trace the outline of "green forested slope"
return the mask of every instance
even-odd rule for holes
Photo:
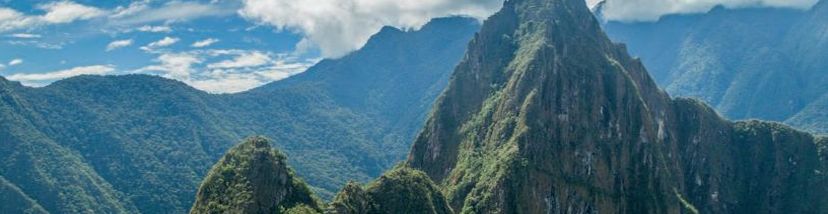
[[[446,18],[435,20],[417,31],[408,32],[387,28],[372,38],[364,48],[340,59],[325,60],[301,75],[238,94],[215,95],[196,90],[180,82],[157,77],[137,75],[115,76],[81,76],[59,81],[42,88],[30,88],[2,79],[0,113],[3,118],[0,124],[0,174],[49,212],[60,213],[87,211],[97,213],[182,213],[189,209],[199,183],[211,166],[231,145],[246,136],[261,135],[274,139],[275,145],[288,155],[295,168],[323,198],[331,198],[336,190],[351,179],[365,182],[377,176],[404,157],[410,142],[423,120],[432,102],[446,83],[451,70],[464,53],[464,47],[479,27],[478,21],[467,18]]]
[[[5,178],[0,177],[0,201],[3,201],[4,203],[0,205],[0,212],[5,213],[28,213],[34,214],[47,213],[43,207],[24,193],[18,187],[4,179]]]
[[[666,16],[655,22],[624,23],[611,21],[604,24],[604,28],[615,41],[628,44],[633,55],[640,57],[650,70],[658,83],[673,95],[699,98],[713,106],[726,117],[733,119],[759,119],[779,121],[812,131],[828,132],[828,121],[823,119],[827,100],[823,97],[828,96],[828,64],[824,60],[828,55],[828,34],[825,30],[828,25],[828,1],[821,1],[809,10],[762,8],[727,9],[719,6],[704,14],[678,15]]]

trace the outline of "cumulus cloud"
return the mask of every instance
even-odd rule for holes
[[[14,66],[22,64],[24,62],[23,60],[18,58],[19,59],[14,59],[9,62],[8,65],[10,66]]]
[[[117,49],[129,46],[133,44],[133,40],[129,39],[125,40],[117,40],[112,42],[107,45],[106,50],[108,52]]]
[[[69,1],[59,1],[61,2],[56,2],[40,5],[39,8],[48,12],[42,16],[43,20],[49,23],[68,23],[72,22],[76,20],[85,20],[90,19],[104,15],[106,13],[98,8],[86,6]]]
[[[8,8],[4,8],[0,7],[0,32],[12,30],[26,27],[33,26],[37,24],[39,19],[35,17],[27,16],[15,10]]]
[[[655,21],[664,15],[673,14],[699,13],[706,12],[716,6],[721,5],[730,8],[757,7],[780,7],[802,9],[806,9],[811,7],[820,0],[607,0],[602,11],[605,19],[612,20],[629,22],[640,21]]]
[[[135,1],[131,3],[127,6],[119,6],[115,8],[110,16],[110,18],[122,18],[132,16],[144,11],[150,9],[149,2],[149,0],[146,0],[142,1]]]
[[[261,52],[255,51],[253,52],[245,53],[234,58],[235,59],[222,61],[217,63],[209,64],[208,68],[214,69],[221,68],[240,68],[261,66],[271,62],[272,59],[267,55]]]
[[[20,82],[25,85],[32,86],[42,86],[49,82],[81,75],[104,75],[113,73],[115,71],[115,67],[111,65],[95,65],[89,66],[77,67],[58,71],[42,73],[21,73],[8,76],[7,79]]]
[[[304,35],[306,43],[299,43],[304,46],[311,44],[320,48],[324,57],[339,57],[363,46],[371,36],[380,30],[384,26],[393,26],[406,29],[417,29],[433,18],[455,15],[469,16],[481,19],[486,18],[498,10],[502,6],[503,0],[423,0],[419,1],[403,0],[243,0],[243,8],[238,12],[244,17],[253,21],[274,26],[278,29],[297,32]]]
[[[219,40],[214,38],[209,38],[204,40],[198,41],[192,44],[191,46],[197,48],[201,48],[209,46],[215,43],[219,42]]]
[[[172,31],[172,28],[168,26],[153,26],[145,25],[138,28],[137,27],[137,31],[143,32],[162,33],[168,33]]]
[[[171,1],[159,7],[151,7],[149,1],[144,1],[133,3],[127,7],[116,8],[115,12],[109,17],[113,18],[113,23],[120,25],[129,25],[145,23],[160,22],[168,22],[185,21],[203,17],[230,15],[234,13],[235,8],[221,3],[203,3],[191,1]]]
[[[166,37],[158,41],[154,42],[153,42],[145,46],[141,47],[142,50],[149,51],[159,48],[160,48],[172,45],[176,43],[181,40],[179,38],[171,37]]]
[[[13,34],[9,35],[9,37],[23,39],[32,39],[41,38],[42,36],[38,34],[31,34],[23,33],[19,33],[17,34]]]
[[[42,15],[26,15],[13,9],[9,8],[0,7],[0,32],[26,28],[32,28],[45,25],[54,24],[65,24],[80,20],[86,20],[106,15],[107,11],[93,7],[80,4],[70,1],[60,1],[39,5],[35,8],[46,12]]]
[[[289,54],[276,54],[254,50],[241,50],[232,49],[228,50],[195,50],[177,53],[161,53],[156,60],[158,64],[145,67],[129,73],[137,73],[154,74],[184,82],[198,89],[213,93],[233,93],[245,91],[275,81],[280,80],[305,71],[311,66],[317,63],[320,59],[303,60]],[[215,63],[206,64],[211,61]]]
[[[191,74],[193,71],[193,66],[197,64],[202,63],[202,59],[197,56],[198,55],[187,53],[166,53],[161,55],[160,55],[156,61],[160,63],[159,65],[154,65],[146,67],[141,69],[140,72],[147,71],[156,71],[163,72],[162,76],[173,79],[184,80],[190,79]]]

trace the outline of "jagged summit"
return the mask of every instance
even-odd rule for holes
[[[691,99],[673,100],[657,87],[639,60],[631,58],[623,45],[613,44],[602,31],[584,2],[579,0],[510,0],[503,9],[485,22],[481,31],[469,45],[466,56],[456,69],[447,89],[437,102],[431,117],[412,148],[407,164],[426,173],[445,189],[446,197],[455,211],[466,213],[545,213],[563,211],[570,213],[749,213],[763,210],[773,212],[800,212],[819,209],[826,188],[808,188],[809,184],[824,181],[823,176],[815,173],[822,168],[812,136],[780,125],[761,122],[732,123],[722,119],[706,105]]]

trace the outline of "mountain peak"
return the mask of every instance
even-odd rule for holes
[[[630,57],[623,45],[616,45],[609,40],[582,0],[511,0],[497,13],[486,21],[479,34],[469,45],[466,57],[457,67],[448,88],[437,102],[431,117],[412,148],[407,164],[426,173],[444,186],[446,196],[454,210],[464,213],[545,213],[564,210],[573,213],[676,213],[698,211],[704,213],[751,213],[760,210],[807,210],[819,202],[805,203],[775,201],[775,194],[794,194],[806,190],[809,200],[818,201],[825,190],[807,190],[791,187],[822,180],[813,174],[820,166],[810,164],[818,161],[812,136],[784,127],[762,123],[731,123],[722,119],[707,106],[691,100],[673,100],[657,87],[639,60]],[[808,161],[807,167],[797,167],[779,158],[729,153],[743,150],[779,156],[793,156]],[[771,161],[778,171],[760,169],[734,172],[727,170],[741,168],[746,165],[767,165],[765,161]],[[770,177],[753,183],[743,183],[750,177]],[[747,204],[748,201],[774,201],[764,205]],[[787,149],[773,149],[780,144],[789,144]],[[792,171],[803,174],[787,176]],[[743,191],[757,194],[740,195]]]
[[[233,148],[216,164],[207,176],[198,191],[195,203],[190,213],[222,213],[229,212],[252,213],[280,213],[286,210],[297,207],[319,210],[318,203],[307,186],[301,181],[296,178],[292,170],[287,167],[286,157],[278,151],[271,148],[269,140],[261,137],[252,137],[247,139],[241,144]]]

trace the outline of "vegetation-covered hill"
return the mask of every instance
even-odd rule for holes
[[[321,211],[317,200],[304,182],[295,177],[295,173],[287,166],[286,157],[277,150],[271,148],[271,142],[261,137],[252,137],[230,150],[210,171],[201,185],[190,213],[273,213],[284,212],[292,209],[307,208],[312,210]]]
[[[656,22],[623,23],[610,21],[604,24],[606,31],[616,41],[628,44],[633,55],[640,56],[660,85],[673,95],[699,98],[713,106],[726,117],[733,119],[761,119],[778,121],[816,132],[828,133],[828,121],[824,112],[828,112],[828,63],[824,60],[828,55],[828,35],[824,32],[828,24],[828,1],[822,1],[809,10],[761,8],[727,9],[719,6],[704,14],[666,16]]]
[[[277,150],[270,147],[271,142],[261,137],[252,137],[230,150],[214,166],[202,183],[190,213],[301,213],[310,214],[323,212],[338,214],[385,214],[408,213],[435,213],[446,214],[453,213],[439,189],[425,173],[405,167],[397,167],[384,174],[364,188],[355,182],[347,183],[331,204],[324,204],[316,198],[309,188],[299,179],[287,165],[286,157]]]
[[[350,179],[367,182],[404,158],[411,141],[432,103],[446,83],[455,64],[463,55],[465,46],[479,27],[478,21],[467,18],[435,19],[418,31],[408,32],[387,28],[372,38],[364,48],[340,59],[324,60],[303,74],[239,94],[215,95],[196,90],[180,82],[157,77],[137,75],[117,76],[82,76],[63,80],[42,88],[29,88],[0,78],[0,175],[50,213],[184,213],[190,208],[199,183],[216,160],[236,142],[246,136],[261,135],[274,139],[275,145],[287,154],[296,170],[322,198],[328,198]]]

